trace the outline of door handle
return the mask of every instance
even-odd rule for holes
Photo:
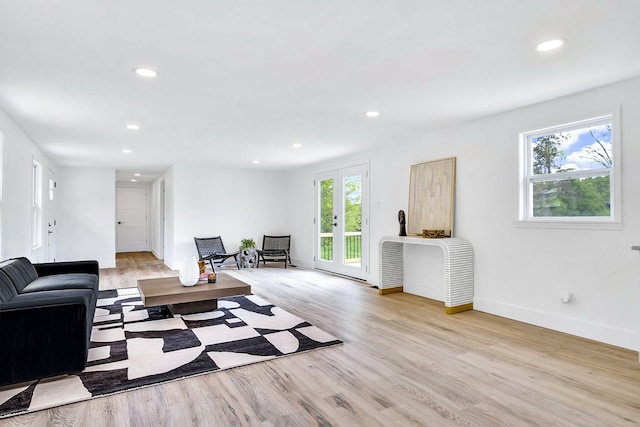
[[[631,250],[635,250],[640,251],[640,246],[631,246]]]
[[[338,223],[337,222],[332,224],[334,225],[332,226],[337,227]]]
[[[120,221],[118,221],[117,224],[122,224],[122,222]]]
[[[52,231],[48,231],[48,234],[52,234],[55,232]]]

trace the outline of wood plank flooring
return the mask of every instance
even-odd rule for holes
[[[253,292],[345,341],[343,345],[169,383],[1,420],[0,425],[165,426],[428,426],[631,426],[640,424],[640,367],[638,353],[475,311],[446,315],[442,303],[403,293],[381,296],[366,284],[310,270],[274,266],[265,268],[242,270],[224,269],[252,286]],[[116,268],[101,270],[101,290],[134,286],[137,279],[177,275],[148,253],[119,254]]]

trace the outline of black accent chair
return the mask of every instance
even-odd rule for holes
[[[286,270],[287,266],[287,260],[291,265],[290,251],[291,235],[281,236],[272,236],[264,235],[263,240],[262,249],[258,249],[258,259],[257,266],[259,269],[260,260],[262,260],[264,266],[266,261],[283,262]]]
[[[224,262],[230,258],[234,258],[236,266],[240,269],[240,265],[237,258],[240,251],[229,253],[226,251],[220,235],[215,237],[203,238],[194,237],[195,244],[197,249],[200,261],[209,261],[214,272],[215,272],[215,265],[219,266],[231,264],[231,262]]]
[[[97,261],[85,261],[33,264],[27,258],[21,257],[0,262],[0,386],[19,383],[47,377],[81,372],[86,366],[95,309],[98,296],[99,268]]]

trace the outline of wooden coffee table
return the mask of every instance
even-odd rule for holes
[[[240,295],[247,295],[251,293],[251,286],[223,273],[217,273],[217,283],[198,282],[195,286],[186,287],[181,284],[178,277],[171,277],[152,279],[142,279],[137,281],[137,286],[139,290],[143,304],[147,307],[152,306],[167,305],[173,314],[188,314],[209,311],[217,309],[217,299],[221,297]]]

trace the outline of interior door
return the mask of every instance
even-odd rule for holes
[[[315,268],[362,279],[366,279],[368,270],[368,165],[360,165],[328,172],[316,175],[316,239]]]
[[[116,199],[117,209],[117,252],[138,252],[147,250],[147,188],[138,187],[117,187],[116,191],[117,195]]]

